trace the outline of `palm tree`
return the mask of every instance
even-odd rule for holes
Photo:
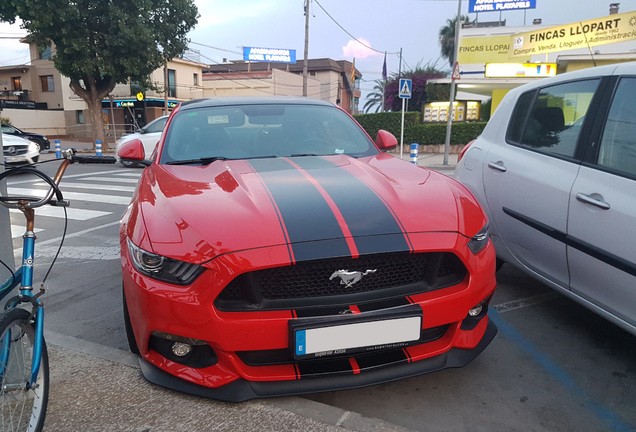
[[[374,91],[367,95],[367,100],[364,105],[363,109],[365,113],[369,113],[375,107],[375,114],[384,109],[383,104],[384,100],[383,96],[385,91],[386,81],[382,79],[375,79],[375,84],[373,88]]]
[[[455,47],[454,42],[457,18],[447,19],[447,24],[439,29],[439,42],[441,50],[441,57],[448,59],[451,69],[454,67],[454,59]],[[461,14],[460,18],[460,22],[470,22],[469,17]]]

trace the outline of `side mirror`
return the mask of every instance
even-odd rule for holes
[[[380,149],[384,151],[389,150],[397,146],[398,144],[397,140],[395,136],[389,132],[385,130],[379,130],[377,133],[376,144]]]
[[[148,166],[152,164],[152,162],[145,159],[145,153],[144,149],[143,144],[140,139],[133,139],[121,145],[117,152],[117,155],[120,159],[132,161]]]

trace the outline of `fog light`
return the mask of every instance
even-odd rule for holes
[[[480,303],[480,304],[473,308],[469,310],[469,316],[474,317],[478,316],[482,313],[483,309],[483,303]]]
[[[183,357],[189,354],[192,350],[192,346],[188,344],[180,342],[174,342],[171,347],[171,350],[173,354],[179,357]]]

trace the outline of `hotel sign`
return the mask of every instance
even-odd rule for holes
[[[265,62],[292,63],[296,63],[296,51],[291,49],[262,48],[250,47],[243,47],[243,57],[244,61]]]
[[[510,57],[524,56],[589,47],[606,44],[627,41],[636,39],[636,11],[620,14],[616,14],[601,18],[531,31],[513,35],[511,39],[512,48],[510,53]]]
[[[486,12],[493,12],[523,9],[532,9],[536,8],[536,0],[516,1],[492,0],[469,0],[469,13]]]

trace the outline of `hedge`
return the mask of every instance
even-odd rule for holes
[[[399,138],[401,131],[401,112],[385,112],[383,113],[354,115],[354,117],[371,137],[373,139],[375,139],[378,130],[383,129],[390,132]],[[420,112],[405,112],[405,131],[410,126],[414,126],[419,122]]]
[[[447,123],[421,123],[421,113],[417,112],[406,112],[404,124],[404,143],[418,143],[421,145],[429,145],[444,144],[446,135]],[[366,114],[361,114],[353,116],[374,140],[378,130],[383,129],[388,131],[395,135],[399,141],[401,130],[401,112],[384,112],[386,113]],[[455,122],[452,127],[450,144],[466,144],[480,135],[487,122]]]
[[[404,142],[413,143],[417,143],[421,145],[433,145],[445,143],[447,127],[447,123],[432,123],[430,124],[424,124],[412,125],[407,129],[405,128]],[[450,144],[466,144],[474,139],[481,134],[486,124],[485,122],[459,123],[457,122],[452,125],[450,140]]]

